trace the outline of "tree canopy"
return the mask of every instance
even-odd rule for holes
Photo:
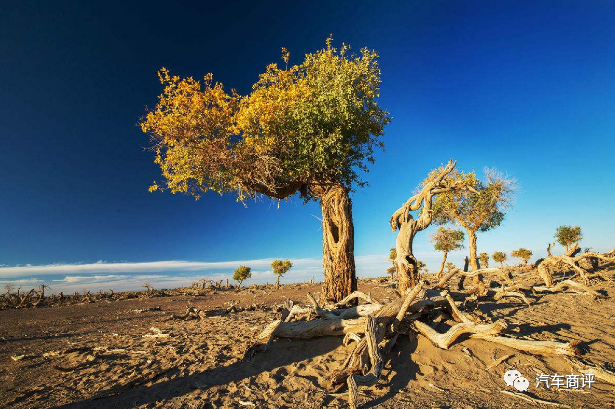
[[[449,252],[463,247],[463,241],[465,236],[462,230],[443,227],[442,226],[429,238],[434,244],[434,249],[438,251]]]
[[[383,145],[379,138],[390,119],[389,114],[377,105],[381,80],[376,51],[363,48],[358,55],[350,53],[350,47],[344,44],[339,49],[332,46],[332,38],[328,38],[324,49],[306,55],[302,64],[289,66],[290,54],[282,48],[283,67],[273,64],[268,65],[248,95],[240,95],[234,89],[227,93],[221,83],[213,81],[213,74],[207,74],[202,81],[171,75],[165,67],[159,71],[159,79],[164,88],[155,108],[149,111],[140,123],[142,130],[150,135],[156,154],[155,161],[161,168],[165,181],[160,187],[156,181],[150,189],[166,188],[175,193],[187,193],[199,198],[204,192],[233,193],[242,201],[260,194],[279,199],[286,198],[298,192],[306,199],[320,198],[327,186],[340,185],[349,189],[366,184],[357,172],[367,170],[368,164],[374,161],[374,149]]]
[[[521,259],[526,266],[528,262],[533,253],[532,251],[524,248],[520,248],[511,252],[511,256],[517,258]]]
[[[240,287],[243,281],[251,277],[251,268],[243,265],[239,266],[234,272],[233,279],[237,281],[239,283],[239,287]]]
[[[489,257],[488,253],[484,252],[483,252],[479,254],[479,260],[481,264],[481,266],[485,268],[488,267],[489,261]]]
[[[292,269],[292,262],[289,260],[274,260],[271,264],[271,266],[273,273],[279,276],[281,276],[285,274],[291,267]]]
[[[505,252],[499,251],[497,251],[492,254],[493,261],[500,263],[501,265],[507,260],[507,256]]]
[[[456,170],[448,177],[453,181],[472,187],[472,191],[468,189],[445,192],[437,196],[433,208],[434,219],[437,224],[455,223],[472,232],[480,231],[482,232],[490,230],[500,225],[504,218],[505,212],[512,202],[515,185],[515,180],[507,178],[495,169],[485,169],[486,181],[478,180],[474,171],[467,173]]]
[[[555,238],[559,244],[565,247],[568,252],[569,246],[582,240],[582,232],[580,226],[571,226],[563,225],[556,228]]]

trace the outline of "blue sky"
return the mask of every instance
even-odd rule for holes
[[[299,63],[302,55],[322,47],[329,33],[358,49],[365,46],[379,51],[383,79],[380,103],[394,117],[384,136],[386,147],[366,177],[371,185],[353,195],[358,275],[380,275],[387,266],[386,258],[395,238],[387,223],[391,213],[408,198],[428,171],[451,158],[457,159],[459,168],[466,171],[495,166],[517,179],[520,187],[514,207],[500,227],[478,237],[479,251],[511,250],[523,246],[542,256],[558,224],[582,225],[584,236],[582,246],[604,251],[615,246],[615,219],[612,214],[615,197],[615,114],[615,3],[608,1],[556,1],[268,2],[79,2],[4,1],[0,22],[0,261],[0,282],[29,283],[52,281],[60,289],[70,281],[76,286],[132,286],[144,276],[166,278],[229,274],[235,262],[251,261],[261,281],[274,280],[267,272],[267,259],[280,257],[310,261],[288,273],[288,280],[318,277],[322,247],[318,205],[295,199],[278,207],[266,198],[243,207],[232,198],[207,195],[198,201],[186,196],[147,192],[152,180],[160,178],[145,136],[136,125],[146,106],[153,106],[161,89],[155,73],[163,65],[176,75],[201,77],[209,71],[227,86],[246,93],[267,64],[279,61],[281,46],[291,50],[291,62]],[[427,240],[432,228],[416,237],[415,251],[434,270],[440,257]],[[195,262],[188,267],[140,264],[164,261]],[[128,263],[101,271],[99,264]],[[464,254],[458,251],[451,259],[459,263]],[[231,262],[226,265],[200,265],[199,263]]]

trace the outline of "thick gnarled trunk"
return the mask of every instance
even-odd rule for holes
[[[352,217],[352,205],[347,189],[341,186],[335,186],[327,190],[321,197],[323,241],[323,266],[325,278],[323,285],[323,295],[326,300],[333,302],[339,301],[357,289],[357,283],[355,271],[354,252],[354,227]]]
[[[406,223],[402,224],[399,228],[399,232],[396,241],[396,248],[397,256],[395,260],[396,267],[398,278],[398,292],[403,295],[407,289],[412,288],[418,284],[419,276],[417,267],[418,263],[417,259],[413,255],[412,245],[414,237],[417,231],[415,221],[411,219]]]

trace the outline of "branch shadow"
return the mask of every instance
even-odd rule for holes
[[[80,409],[107,408],[126,409],[170,399],[188,394],[196,389],[206,388],[224,385],[235,382],[294,363],[320,356],[325,355],[342,345],[342,339],[338,337],[322,337],[317,339],[307,340],[294,340],[282,339],[272,343],[268,350],[255,356],[250,362],[244,361],[239,361],[226,366],[219,366],[186,376],[169,379],[148,386],[140,385],[113,395],[101,398],[90,398],[82,401],[55,407],[58,409]],[[97,391],[96,396],[112,391],[113,387],[106,390]],[[168,372],[167,376],[175,374],[179,372],[177,368]]]

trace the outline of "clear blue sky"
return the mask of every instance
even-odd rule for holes
[[[0,20],[0,266],[128,262],[134,263],[176,260],[205,262],[267,259],[273,257],[316,260],[321,257],[320,207],[297,199],[278,207],[267,199],[242,206],[232,198],[209,194],[198,201],[186,196],[147,192],[148,185],[160,176],[145,136],[136,125],[146,106],[153,106],[161,90],[155,72],[164,65],[176,75],[201,77],[210,71],[222,83],[246,93],[267,64],[280,61],[280,46],[290,49],[292,62],[298,63],[304,54],[322,47],[329,33],[358,49],[365,46],[379,51],[382,71],[381,106],[390,111],[394,121],[386,128],[385,147],[366,178],[371,185],[353,195],[357,255],[386,255],[395,238],[387,223],[391,213],[407,198],[430,169],[454,157],[463,171],[495,166],[518,180],[520,187],[515,206],[500,228],[478,237],[479,251],[510,250],[524,245],[540,256],[558,224],[582,225],[585,237],[581,245],[603,250],[615,247],[615,157],[615,3],[611,1],[558,1],[266,2],[74,2],[4,1]],[[427,231],[417,237],[415,250],[432,265],[440,256],[431,250]],[[0,269],[0,280],[40,278],[39,273]],[[381,274],[364,266],[360,274]]]

